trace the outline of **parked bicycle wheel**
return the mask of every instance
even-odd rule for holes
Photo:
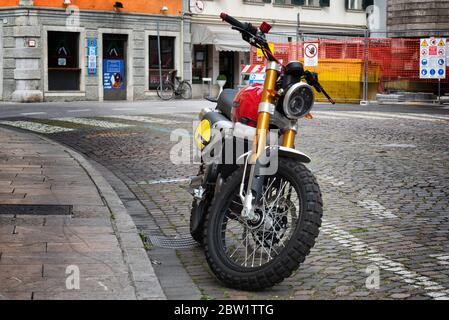
[[[161,86],[158,86],[157,91],[158,96],[163,100],[171,100],[174,96],[174,88],[172,84],[168,83],[164,83],[163,85],[162,83],[162,89]]]
[[[192,90],[191,86],[188,82],[184,81],[182,82],[181,82],[178,89],[180,94],[183,99],[191,99],[192,97]]]

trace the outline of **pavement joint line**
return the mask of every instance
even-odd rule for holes
[[[145,288],[141,288],[136,285],[134,267],[142,265],[146,266],[145,273],[155,275],[154,269],[141,241],[139,241],[139,248],[128,248],[123,239],[131,233],[140,238],[138,234],[137,228],[121,200],[111,186],[98,170],[93,167],[81,154],[67,146],[63,145],[44,136],[37,136],[47,142],[63,149],[81,166],[95,185],[102,198],[106,201],[107,206],[110,212],[115,214],[118,221],[126,221],[133,226],[132,231],[124,230],[118,226],[114,219],[110,219],[121,248],[123,256],[128,268],[128,272],[134,288],[137,299],[141,297],[145,297]],[[166,296],[160,284],[159,279],[155,276],[151,284],[151,289],[159,299],[165,300]]]
[[[444,300],[449,299],[449,290],[438,283],[429,278],[409,269],[401,263],[391,260],[386,256],[359,239],[347,232],[335,226],[331,223],[323,219],[321,230],[330,236],[344,247],[352,251],[357,255],[366,258],[375,264],[380,268],[394,273],[403,281],[417,288],[423,289],[426,295],[433,299]]]
[[[9,126],[27,130],[34,132],[48,134],[73,131],[75,129],[44,124],[30,121],[0,121],[0,124],[7,125]]]

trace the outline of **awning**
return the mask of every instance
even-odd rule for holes
[[[192,44],[201,44],[205,45],[207,44],[214,45],[217,51],[231,51],[250,52],[250,46],[247,42],[243,41],[239,32],[230,28],[226,26],[216,26],[208,25],[192,24]]]

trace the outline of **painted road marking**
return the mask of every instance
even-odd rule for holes
[[[36,115],[40,115],[47,114],[47,112],[31,112],[27,113],[21,113],[21,115],[26,116]]]
[[[79,109],[77,110],[69,110],[66,112],[70,113],[85,112],[91,111],[91,109]]]
[[[149,185],[160,184],[177,183],[181,183],[190,182],[191,179],[187,178],[179,178],[177,179],[164,179],[154,180],[142,181],[137,184],[142,185]]]
[[[318,175],[318,179],[320,179],[326,182],[331,184],[331,185],[336,187],[343,186],[345,182],[341,181],[332,176],[324,175],[319,174],[321,175]]]
[[[73,131],[73,129],[49,125],[38,123],[27,121],[0,121],[0,124],[8,125],[11,126],[31,131],[35,132],[48,134]]]
[[[319,118],[323,118],[323,119],[331,117],[349,118],[371,119],[374,120],[390,120],[399,119],[410,120],[427,121],[434,122],[445,121],[449,121],[449,117],[441,115],[419,114],[412,115],[403,113],[396,113],[372,112],[350,111],[339,111],[335,112],[325,111],[315,111],[311,113],[315,115]]]
[[[439,264],[444,266],[448,266],[449,264],[449,255],[445,254],[432,254],[429,256],[437,259]]]
[[[138,109],[134,108],[128,108],[125,107],[121,108],[115,108],[111,110],[118,111],[134,111]]]
[[[449,120],[449,118],[447,118],[443,116],[440,117],[434,116],[427,114],[413,114],[396,113],[392,114],[392,113],[370,112],[364,112],[356,111],[352,113],[363,115],[371,115],[383,117],[392,118],[411,120],[415,120],[426,121],[435,122],[441,120]]]
[[[356,118],[361,119],[380,120],[385,120],[389,118],[371,116],[367,116],[348,113],[338,112],[317,111],[313,112],[312,110],[312,115],[317,115],[317,118],[332,117],[334,117],[331,119],[335,119],[339,120],[341,119]]]
[[[396,274],[400,279],[416,288],[419,288],[425,291],[425,294],[434,299],[439,300],[445,300],[449,299],[449,290],[433,280],[414,271],[408,270],[406,266],[398,262],[391,260],[374,248],[347,232],[337,227],[332,223],[325,221],[324,220],[321,229],[323,232],[327,234],[342,246],[352,251],[357,255],[367,259],[382,269]]]
[[[374,215],[377,217],[382,218],[390,218],[388,219],[394,218],[398,218],[398,216],[397,216],[383,206],[378,202],[374,200],[362,200],[357,203],[360,207],[367,209]]]
[[[180,124],[189,123],[186,121],[177,121],[169,119],[153,118],[155,117],[145,116],[135,116],[123,115],[119,115],[117,116],[109,116],[105,117],[108,118],[115,119],[113,118],[119,119],[133,121],[147,123],[170,124]]]
[[[105,121],[93,119],[83,118],[65,117],[67,118],[57,118],[52,120],[55,120],[69,122],[75,123],[78,124],[87,125],[95,127],[108,128],[117,128],[130,127],[130,125],[124,124]]]

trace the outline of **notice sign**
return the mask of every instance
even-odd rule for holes
[[[88,51],[88,74],[96,74],[97,70],[97,40],[92,38],[91,38],[86,41],[88,41],[87,45]]]
[[[249,79],[248,83],[249,85],[258,84],[264,84],[266,75],[266,73],[251,73]]]
[[[304,66],[310,66],[308,67],[317,66],[318,64],[318,43],[305,43],[304,46]]]
[[[430,38],[420,39],[420,79],[445,79],[446,75],[446,39],[440,38]]]

